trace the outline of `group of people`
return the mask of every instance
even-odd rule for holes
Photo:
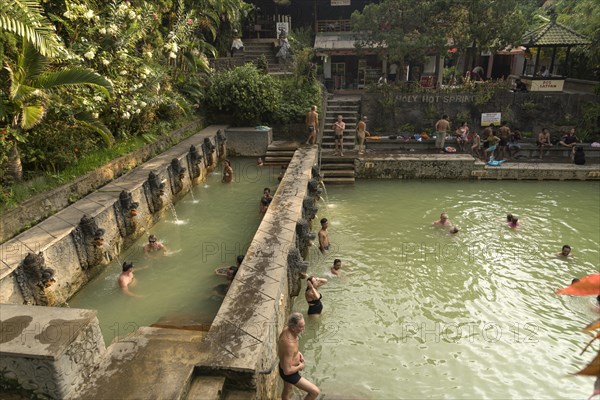
[[[299,374],[305,367],[305,360],[299,349],[298,340],[300,334],[305,330],[305,321],[302,313],[294,312],[289,317],[286,326],[281,333],[278,341],[279,373],[284,382],[283,391],[281,397],[284,400],[290,399],[294,386],[308,393],[304,399],[316,399],[320,393],[320,389],[314,384]],[[311,317],[319,316],[323,310],[322,295],[318,290],[329,281],[325,278],[309,275],[307,279],[305,296],[308,306],[307,314]],[[330,249],[330,245],[328,233],[328,222],[327,218],[321,218],[321,228],[318,235],[319,243],[319,249],[323,254]],[[335,259],[330,271],[335,278],[341,276],[342,263],[341,259]]]
[[[481,136],[475,131],[471,132],[467,122],[463,121],[455,131],[455,138],[460,151],[469,152],[473,155],[486,161],[497,159],[506,159],[516,157],[520,150],[522,137],[519,129],[511,130],[505,121],[501,122],[500,127],[496,130],[493,123],[484,129]],[[546,149],[556,144],[572,150],[569,158],[577,165],[585,165],[585,155],[583,147],[579,145],[580,141],[575,134],[574,127],[558,140],[554,142],[547,128],[543,128],[537,137],[536,143],[539,149],[539,158],[543,159]],[[445,144],[450,128],[449,116],[445,113],[435,125],[436,137],[436,147],[440,153],[447,152]]]
[[[122,265],[122,271],[119,275],[117,281],[122,292],[131,297],[141,297],[133,293],[128,288],[135,285],[134,269],[139,272],[147,267],[135,268],[132,262],[125,261]],[[167,253],[167,249],[165,245],[159,241],[157,237],[153,234],[150,234],[148,238],[148,242],[143,249],[145,255],[152,256],[163,254],[163,255]]]
[[[307,145],[315,145],[318,132],[319,122],[319,117],[316,106],[313,105],[306,116],[305,122],[307,129],[307,139],[305,143]],[[334,155],[343,156],[343,143],[346,126],[342,115],[338,115],[336,121],[331,125],[334,132],[334,142],[335,144]],[[358,154],[364,154],[365,150],[365,138],[370,135],[367,129],[368,116],[362,116],[356,127],[356,134],[358,141]]]

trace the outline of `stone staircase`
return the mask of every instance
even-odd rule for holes
[[[267,152],[265,157],[263,161],[265,165],[287,165],[291,160],[296,150],[300,145],[298,142],[280,141],[274,141],[268,145]]]
[[[354,156],[346,156],[344,157],[328,155],[323,154],[321,158],[321,168],[320,170],[324,185],[335,184],[353,184],[355,181]]]
[[[270,74],[274,75],[291,74],[291,70],[292,66],[291,62],[280,64],[275,56],[276,50],[277,39],[269,38],[271,39],[244,39],[244,52],[235,53],[233,57],[223,57],[214,59],[210,59],[210,65],[217,70],[224,70],[231,69],[249,63],[255,63],[264,55],[267,65],[267,69]]]
[[[327,111],[325,117],[322,138],[322,150],[332,150],[335,148],[334,133],[332,126],[337,119],[337,115],[343,115],[343,120],[346,124],[346,128],[344,135],[343,150],[345,151],[354,149],[355,145],[356,125],[358,121],[361,101],[360,96],[351,96],[335,95],[329,94],[327,102]]]
[[[264,55],[267,62],[268,72],[271,74],[286,74],[291,65],[289,64],[280,64],[275,56],[276,50],[277,39],[270,38],[272,39],[244,39],[244,57],[246,62],[255,62]]]

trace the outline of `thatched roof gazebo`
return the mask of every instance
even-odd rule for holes
[[[574,46],[591,45],[591,40],[585,36],[576,32],[560,23],[556,22],[556,14],[553,13],[549,22],[525,34],[521,41],[521,46],[527,47],[526,53],[532,48],[537,48],[533,74],[528,76],[526,75],[527,63],[527,58],[524,62],[522,75],[526,80],[534,80],[544,71],[540,71],[540,53],[543,48],[552,48],[552,54],[550,63],[547,73],[541,76],[542,79],[564,80],[568,74],[570,50]],[[565,67],[560,75],[551,75],[555,68],[557,48],[566,48]]]

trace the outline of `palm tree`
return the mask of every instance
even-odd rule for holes
[[[59,54],[60,45],[57,39],[54,26],[43,16],[43,10],[38,1],[32,0],[2,0],[0,3],[0,30],[5,30],[22,37],[30,43],[43,55],[51,57]]]
[[[8,73],[8,81],[9,87],[7,93],[0,93],[0,122],[5,122],[10,133],[15,140],[9,156],[8,170],[10,176],[16,181],[20,181],[22,177],[21,161],[16,142],[25,142],[27,131],[43,120],[46,110],[50,107],[52,99],[50,95],[55,88],[67,86],[91,86],[98,89],[108,96],[112,93],[112,84],[102,76],[92,71],[82,68],[65,68],[54,71],[50,68],[50,61],[38,52],[29,42],[24,39],[22,51],[18,56],[16,64],[12,66],[7,62],[4,68]],[[105,140],[109,142],[112,136],[105,126],[83,114],[79,117],[79,121],[93,128],[102,135]]]

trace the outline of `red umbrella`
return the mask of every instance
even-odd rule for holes
[[[578,282],[573,283],[567,287],[556,291],[557,294],[563,294],[580,296],[593,295],[600,295],[600,273],[590,275],[580,278]]]

